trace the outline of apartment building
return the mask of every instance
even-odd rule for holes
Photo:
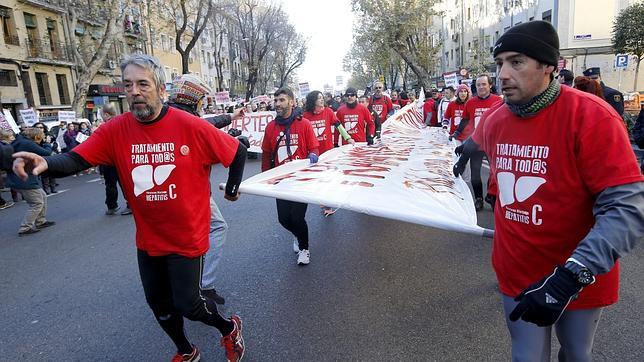
[[[495,69],[491,56],[494,43],[510,27],[527,21],[540,20],[551,22],[558,32],[560,40],[561,57],[559,67],[571,70],[577,75],[581,75],[582,71],[590,67],[600,67],[602,71],[602,78],[607,85],[627,91],[631,91],[635,73],[634,61],[630,61],[630,66],[625,70],[618,70],[615,66],[615,55],[611,47],[611,35],[613,23],[621,10],[639,0],[455,0],[442,2],[435,8],[441,15],[437,17],[434,31],[438,32],[441,44],[440,57],[435,74],[439,84],[444,73],[457,72],[459,79],[466,79],[482,72],[494,73]],[[644,75],[640,74],[639,84],[643,84]]]
[[[10,110],[15,119],[19,119],[18,110],[32,107],[39,111],[41,120],[56,120],[58,110],[71,110],[74,79],[72,69],[74,63],[66,40],[63,1],[0,0],[0,102],[2,107]]]

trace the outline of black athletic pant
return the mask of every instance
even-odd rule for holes
[[[199,321],[218,329],[222,335],[227,335],[233,330],[234,326],[232,322],[223,318],[218,312],[215,302],[202,297],[200,287],[202,267],[202,257],[190,258],[175,254],[154,257],[139,249],[137,255],[140,275],[146,299],[159,324],[176,345],[179,353],[190,353],[193,349],[184,332],[183,317],[195,321]]]
[[[308,205],[305,203],[276,199],[278,218],[279,223],[293,234],[298,240],[300,250],[309,249],[308,227],[305,218],[306,211]]]
[[[471,182],[475,197],[476,198],[483,198],[483,192],[481,176],[481,171],[482,163],[485,153],[481,151],[477,151],[472,154],[470,158]]]
[[[100,166],[105,182],[105,192],[106,196],[105,203],[108,209],[116,209],[118,206],[118,191],[117,187],[118,181],[118,174],[116,168],[112,166],[107,166],[103,165]]]

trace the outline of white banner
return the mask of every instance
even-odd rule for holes
[[[268,123],[276,117],[276,112],[272,111],[266,111],[262,112],[245,113],[243,119],[233,120],[230,126],[221,129],[226,132],[231,128],[235,128],[241,131],[244,136],[248,137],[251,146],[248,150],[249,152],[262,153],[261,146],[265,130]],[[215,115],[205,115],[204,118],[215,117]]]
[[[310,165],[308,160],[294,161],[247,179],[240,185],[240,193],[258,195],[327,206],[454,231],[490,236],[492,231],[477,226],[477,218],[470,190],[461,178],[456,178],[451,174],[454,161],[453,144],[448,143],[448,135],[440,128],[424,127],[421,111],[413,104],[409,104],[392,116],[383,124],[381,142],[371,146],[364,144],[348,145],[330,150],[322,155],[317,164]]]
[[[34,124],[38,122],[39,118],[37,112],[32,108],[28,108],[30,109],[23,110],[19,110],[21,116],[23,121],[28,127],[32,127]]]
[[[20,132],[20,130],[15,121],[9,109],[3,109],[0,113],[0,129],[8,129],[12,130],[16,134]]]

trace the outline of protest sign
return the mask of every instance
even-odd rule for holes
[[[76,113],[73,111],[58,111],[58,118],[59,122],[62,121],[69,123],[72,123],[76,121]]]
[[[39,119],[37,112],[32,108],[28,108],[30,109],[23,110],[19,110],[22,119],[25,124],[30,127],[37,123]]]
[[[216,104],[221,105],[223,105],[228,103],[231,101],[229,92],[227,91],[223,91],[221,92],[216,92],[215,95],[215,100]]]
[[[3,110],[0,114],[0,129],[8,129],[12,130],[16,134],[20,132],[20,130],[12,116],[11,112],[7,109],[3,109]]]

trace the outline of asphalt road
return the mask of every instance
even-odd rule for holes
[[[222,261],[218,290],[226,297],[223,315],[239,314],[243,318],[248,361],[396,361],[400,360],[421,361],[497,361],[509,359],[509,337],[504,324],[501,304],[490,262],[491,240],[343,211],[323,219],[317,205],[309,205],[308,218],[311,236],[311,265],[298,268],[289,233],[278,225],[274,199],[245,195],[236,203],[227,202],[218,191],[215,198],[231,228]],[[18,238],[17,229],[26,208],[24,201],[0,213],[0,361],[169,361],[175,348],[156,323],[144,300],[136,263],[132,216],[104,216],[103,187],[94,175],[60,179],[62,193],[49,197],[48,217],[58,224],[37,234]],[[599,361],[641,361],[644,355],[644,277],[643,247],[639,244],[634,251],[623,259],[621,302],[605,310],[596,337],[594,357]],[[204,361],[225,361],[216,330],[190,321],[185,325],[192,342],[201,347]],[[479,214],[479,225],[492,228],[492,213],[488,208]],[[259,161],[248,160],[246,177],[258,172]],[[215,172],[213,184],[225,181],[226,173]]]

